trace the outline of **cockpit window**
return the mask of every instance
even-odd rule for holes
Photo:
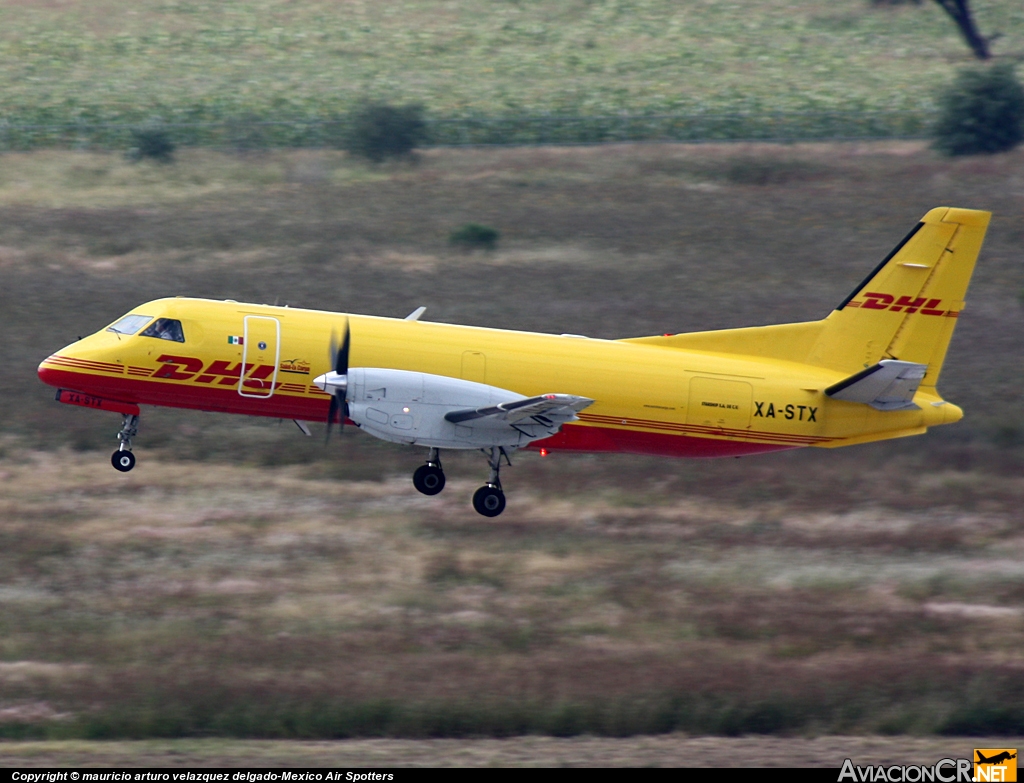
[[[114,324],[110,326],[107,330],[126,335],[134,335],[146,324],[153,318],[146,315],[131,314],[124,317]]]
[[[158,318],[151,326],[141,333],[141,336],[145,336],[180,342],[184,342],[184,337],[181,322],[177,320],[162,318]]]

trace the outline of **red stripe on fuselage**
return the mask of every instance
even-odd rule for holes
[[[217,386],[197,386],[182,382],[124,377],[119,378],[71,372],[42,365],[38,372],[40,379],[49,385],[78,391],[100,397],[135,403],[239,414],[310,420],[326,420],[330,397],[319,400],[276,393],[268,398],[244,397],[237,393],[237,379],[231,389]]]
[[[535,449],[544,448],[551,452],[560,451],[587,452],[615,452],[691,458],[718,458],[751,455],[798,448],[801,446],[758,443],[670,434],[604,427],[566,424],[559,433],[549,438],[531,443],[528,448]]]
[[[324,393],[319,399],[306,396],[295,396],[278,392],[266,398],[240,396],[236,389],[209,385],[197,386],[190,383],[98,375],[64,370],[42,365],[37,372],[41,380],[49,385],[116,401],[237,414],[316,421],[326,421],[330,397]],[[553,451],[618,452],[667,456],[708,458],[750,455],[800,447],[789,443],[757,443],[598,426],[567,424],[556,436],[532,443],[530,448],[546,448]]]

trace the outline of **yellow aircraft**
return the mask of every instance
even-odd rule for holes
[[[38,367],[39,378],[56,388],[59,402],[117,412],[124,417],[112,466],[123,472],[135,467],[132,445],[143,404],[292,419],[307,436],[312,421],[347,422],[383,440],[428,448],[427,460],[412,477],[417,490],[431,496],[443,490],[445,480],[439,456],[440,449],[480,449],[487,455],[490,476],[472,499],[478,513],[496,517],[506,506],[498,472],[514,450],[530,446],[543,451],[625,452],[684,457],[718,457],[748,455],[807,446],[836,447],[924,433],[928,427],[960,421],[962,409],[942,399],[935,387],[990,217],[988,212],[944,207],[933,209],[826,319],[812,322],[613,340],[490,329],[420,321],[421,307],[404,320],[192,298],[167,298],[144,303],[106,328],[51,355]]]

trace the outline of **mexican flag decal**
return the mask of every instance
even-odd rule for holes
[[[228,344],[237,345],[244,345],[244,340],[242,336],[228,336]]]

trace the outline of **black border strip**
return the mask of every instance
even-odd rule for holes
[[[920,221],[904,238],[852,292],[848,295],[835,310],[841,310],[860,293],[860,292],[889,262],[914,236],[925,224]]]
[[[851,386],[875,373],[883,368],[883,364],[880,363],[863,370],[827,388],[824,392],[827,396],[832,397],[837,393]]]

